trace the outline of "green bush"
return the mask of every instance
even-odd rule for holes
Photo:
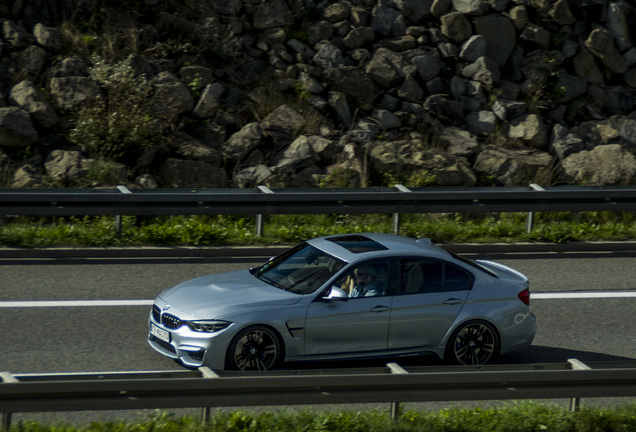
[[[85,145],[95,155],[119,161],[124,161],[131,156],[135,156],[155,141],[159,124],[150,101],[153,86],[142,76],[138,76],[126,62],[120,62],[114,65],[109,65],[99,58],[93,57],[94,66],[90,75],[100,85],[104,95],[91,104],[81,109],[75,117],[75,127],[70,131],[69,141],[77,145]]]

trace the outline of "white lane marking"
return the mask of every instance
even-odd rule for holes
[[[135,306],[151,306],[154,300],[54,300],[52,301],[0,301],[0,308],[28,308],[61,307],[112,307]],[[581,299],[598,299],[621,298],[636,298],[636,292],[630,291],[619,291],[617,292],[572,292],[550,293],[531,293],[531,300]]]
[[[65,300],[61,301],[0,301],[0,308],[27,308],[50,307],[104,307],[127,306],[149,306],[153,304],[153,300],[72,300],[70,301]]]
[[[531,299],[534,300],[569,299],[588,299],[611,298],[636,298],[636,292],[620,291],[622,292],[577,292],[555,293],[531,293]]]

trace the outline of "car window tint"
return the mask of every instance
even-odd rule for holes
[[[426,259],[403,259],[401,263],[400,271],[401,279],[400,294],[406,294],[429,293],[443,291],[443,264],[438,261]]]
[[[446,263],[445,268],[445,291],[455,291],[466,290],[470,289],[471,279],[470,275],[465,271],[454,266]]]

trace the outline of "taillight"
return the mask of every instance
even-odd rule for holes
[[[530,304],[530,293],[529,289],[525,289],[518,294],[518,298],[525,304],[529,306]]]

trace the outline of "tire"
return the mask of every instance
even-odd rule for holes
[[[245,329],[238,333],[232,341],[227,352],[227,364],[229,369],[244,371],[265,371],[274,368],[278,363],[281,358],[282,350],[282,344],[279,338],[275,332],[269,328],[264,326],[253,326]]]
[[[484,364],[496,357],[499,345],[499,338],[497,333],[493,326],[483,321],[474,321],[465,323],[457,329],[453,333],[447,345],[445,359],[453,364],[471,365],[479,365]]]

